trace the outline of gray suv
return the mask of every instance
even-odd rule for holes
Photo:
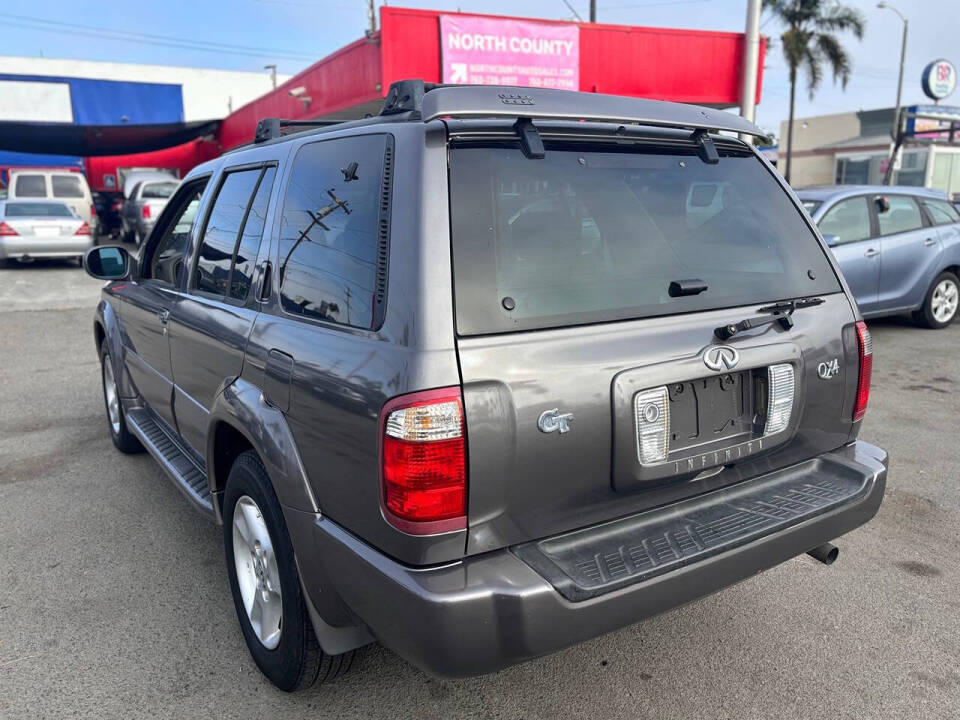
[[[870,520],[881,505],[887,470],[886,452],[857,439],[870,390],[871,338],[825,244],[782,178],[747,144],[722,132],[761,134],[737,116],[687,105],[551,90],[432,86],[409,80],[393,85],[380,116],[295,132],[277,119],[260,122],[255,142],[193,169],[174,194],[136,258],[117,247],[96,247],[84,258],[89,273],[107,282],[93,324],[111,436],[121,452],[149,451],[192,503],[222,527],[227,569],[242,633],[256,664],[280,689],[293,690],[347,671],[357,650],[376,640],[432,674],[457,677],[489,672],[619,628],[730,585],[806,551],[829,563],[838,551],[828,542]]]

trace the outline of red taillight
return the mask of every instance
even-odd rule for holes
[[[77,230],[74,235],[81,236],[89,236],[91,233],[89,225],[87,222],[83,222],[81,226]]]
[[[151,215],[150,205],[143,205],[142,208],[142,217],[145,219],[150,219]]]
[[[90,207],[90,211],[91,217],[96,217],[97,213],[95,204],[91,204]]]
[[[393,399],[386,404],[381,413],[381,465],[384,514],[394,527],[411,534],[431,534],[466,528],[466,465],[462,402],[459,388],[453,387],[421,392]]]
[[[856,323],[856,328],[859,356],[859,378],[853,416],[853,422],[859,421],[864,417],[869,399],[872,370],[872,341],[870,333],[865,323],[861,321]]]
[[[5,222],[0,221],[0,236],[17,236],[20,234]]]

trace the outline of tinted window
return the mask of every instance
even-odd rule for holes
[[[62,198],[83,198],[84,194],[80,178],[76,175],[52,175],[51,178],[53,197]]]
[[[822,235],[834,235],[838,237],[841,244],[867,239],[871,236],[868,200],[862,196],[841,201],[829,210],[827,212],[819,224]]]
[[[166,182],[162,183],[149,183],[144,185],[140,197],[143,199],[165,199],[170,197],[176,189],[179,184],[175,182]]]
[[[39,216],[72,218],[75,217],[71,210],[65,205],[61,203],[22,203],[8,202],[3,213],[7,217],[35,217]]]
[[[144,276],[173,285],[177,284],[179,268],[182,264],[191,229],[195,220],[204,184],[199,184],[186,193],[175,218],[165,229],[162,236],[151,252],[152,256],[149,262],[150,272]]]
[[[231,273],[229,296],[237,300],[244,300],[248,294],[252,279],[253,271],[262,238],[272,185],[276,171],[275,167],[270,167],[265,170],[246,218],[236,251],[234,265]]]
[[[222,182],[214,204],[207,221],[194,274],[193,287],[201,291],[217,295],[226,295],[235,245],[253,192],[262,172],[261,168],[228,173]]]
[[[735,306],[840,290],[837,279],[802,214],[757,158],[724,152],[718,164],[703,163],[691,150],[633,152],[625,150],[588,151],[567,146],[548,147],[545,159],[529,160],[518,149],[471,147],[452,148],[450,155],[451,199],[457,322],[460,333],[470,334],[568,325]],[[667,291],[671,281],[697,278],[709,287],[700,295],[671,298]]]
[[[375,135],[324,141],[305,145],[297,153],[284,199],[280,243],[280,295],[283,309],[290,313],[360,327],[373,327],[376,303],[381,187],[386,137]]]
[[[37,175],[33,174],[29,175],[18,174],[16,177],[15,190],[15,195],[19,197],[47,197],[46,184],[46,179],[44,175]]]
[[[811,215],[813,215],[822,203],[821,201],[805,200],[801,200],[802,204],[805,210]]]
[[[885,212],[878,212],[880,235],[886,235],[916,230],[922,228],[922,221],[919,208],[911,197],[899,195],[888,195],[889,209]]]
[[[954,207],[948,202],[943,200],[927,199],[922,201],[932,220],[935,225],[940,225],[960,222],[960,215]]]

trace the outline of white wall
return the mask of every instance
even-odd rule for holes
[[[0,56],[0,74],[29,75],[52,77],[74,77],[107,80],[176,84],[182,86],[185,121],[223,118],[228,114],[230,101],[234,110],[268,92],[272,89],[269,72],[247,72],[194,68],[25,57]],[[63,121],[61,117],[35,117],[38,113],[44,115],[46,108],[24,107],[22,98],[15,98],[8,93],[0,92],[0,117],[23,120]],[[291,75],[277,75],[278,84],[285,82]]]

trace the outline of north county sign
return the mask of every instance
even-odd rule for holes
[[[947,97],[954,92],[957,84],[957,71],[953,64],[946,60],[940,59],[927,65],[922,72],[922,87],[925,94],[933,100],[938,101]]]

